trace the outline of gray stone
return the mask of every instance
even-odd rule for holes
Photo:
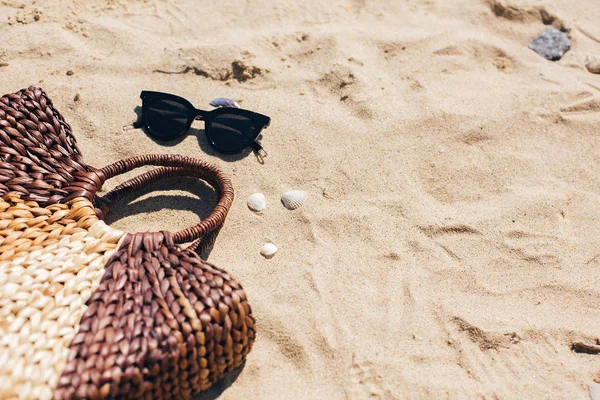
[[[600,400],[600,384],[596,383],[597,382],[593,382],[587,387],[589,387],[589,391],[590,397],[591,400]]]
[[[529,44],[529,48],[533,50],[546,59],[554,61],[559,60],[570,48],[570,41],[564,33],[550,26]]]

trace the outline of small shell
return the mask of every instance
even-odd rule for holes
[[[260,254],[264,257],[268,259],[272,258],[274,256],[278,249],[277,248],[274,244],[270,243],[265,243],[262,247],[260,251]]]
[[[588,56],[587,60],[586,61],[586,67],[590,73],[600,74],[600,56]]]
[[[306,192],[299,190],[293,190],[282,193],[281,201],[285,208],[289,210],[294,210],[298,208],[304,204],[307,199],[307,195]]]
[[[223,107],[240,108],[238,103],[231,99],[225,98],[217,98],[212,100],[209,104],[210,105],[214,107]]]
[[[247,200],[247,206],[253,211],[259,212],[266,208],[266,201],[265,196],[261,193],[255,193],[251,195],[250,195]]]

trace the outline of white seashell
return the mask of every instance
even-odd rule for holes
[[[587,60],[586,61],[586,67],[590,73],[600,74],[600,56],[588,56]]]
[[[285,208],[290,210],[294,210],[298,208],[304,204],[307,199],[307,195],[306,192],[299,190],[293,190],[282,193],[281,201]]]
[[[240,108],[239,104],[233,100],[232,99],[224,98],[217,98],[212,100],[209,104],[214,107],[223,107]]]
[[[277,251],[278,250],[276,246],[271,243],[267,243],[262,246],[262,247],[260,251],[260,254],[264,257],[268,259],[273,257]]]
[[[266,208],[266,201],[265,196],[261,193],[253,193],[255,194],[250,195],[247,200],[247,206],[252,210],[257,212],[261,211]]]

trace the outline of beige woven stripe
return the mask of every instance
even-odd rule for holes
[[[77,198],[67,204],[57,204],[43,208],[32,202],[25,202],[13,194],[0,199],[0,399],[49,399],[65,366],[71,340],[77,332],[80,319],[87,308],[85,304],[99,284],[107,261],[117,248],[119,240],[123,237],[123,232],[111,228],[97,218],[92,205],[87,199]]]

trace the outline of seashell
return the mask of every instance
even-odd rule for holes
[[[272,258],[278,250],[276,246],[272,243],[267,243],[262,246],[262,247],[260,251],[260,254],[264,257],[268,259]]]
[[[233,100],[232,99],[224,98],[215,98],[208,104],[214,107],[223,107],[240,108],[239,104]]]
[[[587,70],[591,73],[600,74],[600,56],[588,56],[587,60],[586,61],[586,66]]]
[[[261,193],[255,193],[251,195],[250,195],[247,200],[247,206],[253,211],[259,212],[266,208],[266,201],[265,196]]]
[[[293,190],[282,193],[281,201],[285,208],[289,210],[294,210],[298,208],[304,204],[307,199],[307,195],[306,192],[299,190]]]

